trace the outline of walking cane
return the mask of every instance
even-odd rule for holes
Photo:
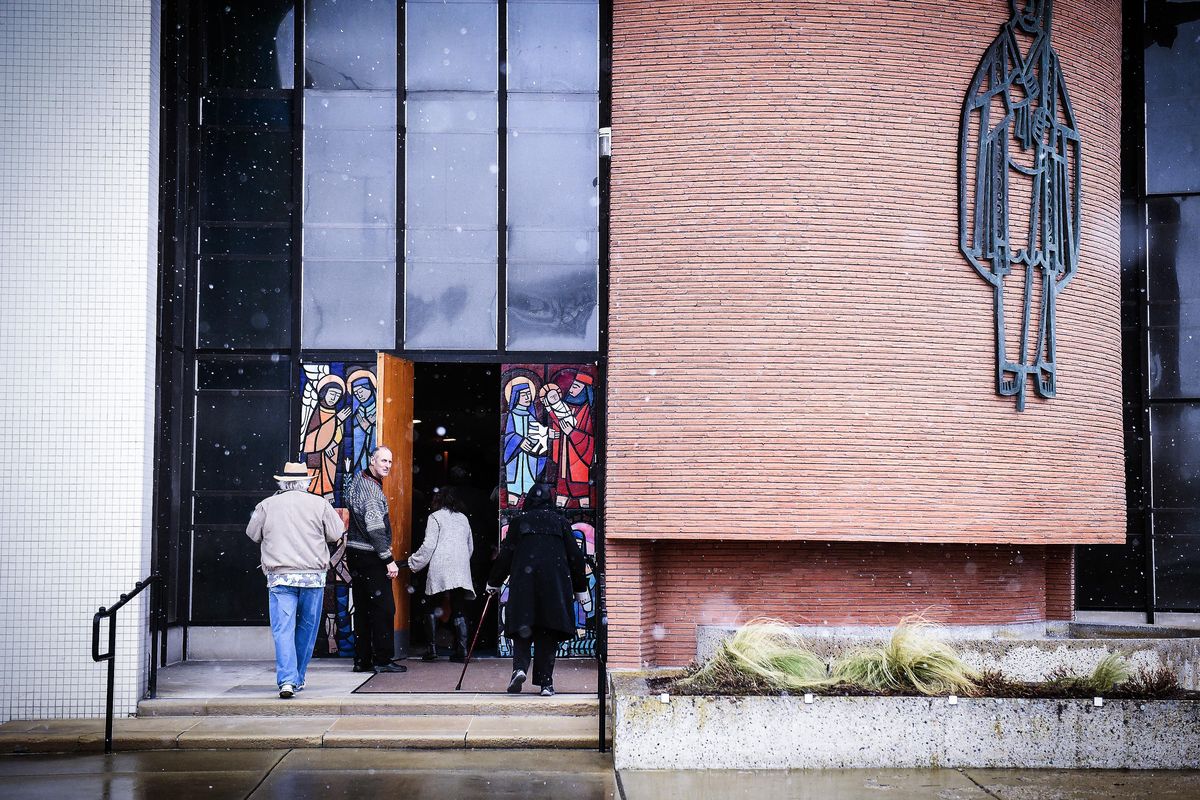
[[[481,612],[476,631],[466,655],[463,668],[454,691],[460,691],[465,674],[466,670],[478,640],[479,635],[481,631],[483,622],[492,599],[495,595],[488,592],[483,609]]]

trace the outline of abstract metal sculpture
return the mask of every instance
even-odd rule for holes
[[[1012,16],[981,59],[965,99],[961,122],[959,160],[959,209],[960,249],[974,268],[994,289],[997,390],[1001,396],[1015,396],[1018,412],[1024,409],[1028,378],[1033,375],[1038,395],[1051,399],[1056,393],[1055,305],[1058,296],[1072,279],[1078,266],[1080,243],[1080,137],[1059,62],[1050,40],[1052,0],[1011,0]]]

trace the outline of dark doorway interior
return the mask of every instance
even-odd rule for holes
[[[451,485],[465,503],[474,538],[472,571],[477,599],[469,604],[467,614],[470,631],[473,636],[483,603],[487,573],[498,544],[498,500],[496,494],[500,455],[499,366],[487,364],[419,364],[415,364],[414,425],[413,472],[413,551],[419,547],[424,538],[430,499],[437,488]],[[423,653],[428,640],[422,620],[431,610],[424,596],[424,572],[411,579],[412,600],[410,626],[413,654]],[[496,609],[493,603],[480,633],[476,655],[495,655],[497,639]],[[439,645],[450,645],[449,609],[442,609]]]

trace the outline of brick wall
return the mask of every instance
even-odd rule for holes
[[[621,667],[681,665],[695,658],[697,625],[737,625],[762,616],[800,625],[892,625],[906,614],[919,613],[932,620],[960,624],[998,624],[1063,618],[1048,611],[1049,597],[1069,597],[1069,569],[1066,593],[1051,591],[1048,581],[1062,576],[1050,567],[1069,547],[1002,545],[910,545],[898,543],[664,542],[631,545],[642,550],[642,574],[650,573],[654,604],[640,632],[632,630],[633,615],[623,601],[611,599],[610,663]],[[622,553],[622,563],[609,565],[627,580],[631,573],[622,566],[631,542],[610,547]],[[631,651],[640,642],[641,653]]]
[[[1001,622],[1070,617],[1072,543],[1125,540],[1119,317],[1119,185],[1120,5],[1116,0],[1058,0],[1052,32],[1083,137],[1083,263],[1058,305],[1058,399],[1031,398],[1023,414],[996,393],[991,289],[958,252],[957,153],[962,101],[980,58],[1010,14],[1006,0],[748,3],[720,0],[614,0],[607,530],[614,664],[679,663],[693,656],[695,624],[711,617],[764,613],[866,623],[929,606],[953,622]]]
[[[1119,321],[1119,4],[1113,0],[1058,0],[1053,31],[1084,140],[1083,258],[1078,275],[1058,301],[1059,398],[1032,398],[1023,414],[995,392],[992,290],[968,265],[957,248],[957,142],[963,97],[981,56],[1009,15],[1005,0],[885,3],[863,0],[774,3],[617,0],[614,9],[611,283],[607,521],[609,538],[723,538],[1005,542],[1119,542],[1125,536]]]

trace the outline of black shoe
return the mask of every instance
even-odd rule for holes
[[[438,660],[438,656],[435,651],[431,649],[421,656],[421,660],[424,662],[435,662]]]
[[[466,659],[466,655],[464,654],[454,653],[449,656],[449,661],[456,663],[465,663]]]
[[[554,696],[555,692],[553,687],[550,683],[541,687],[540,696],[545,697],[549,697]]]
[[[382,673],[403,673],[407,672],[407,667],[403,665],[391,663],[375,666],[373,671],[377,674]]]
[[[352,672],[359,673],[374,672],[374,668],[370,665],[367,664],[355,663]]]
[[[517,669],[513,673],[507,688],[507,693],[520,693],[524,682],[526,678],[526,673],[522,670]]]

